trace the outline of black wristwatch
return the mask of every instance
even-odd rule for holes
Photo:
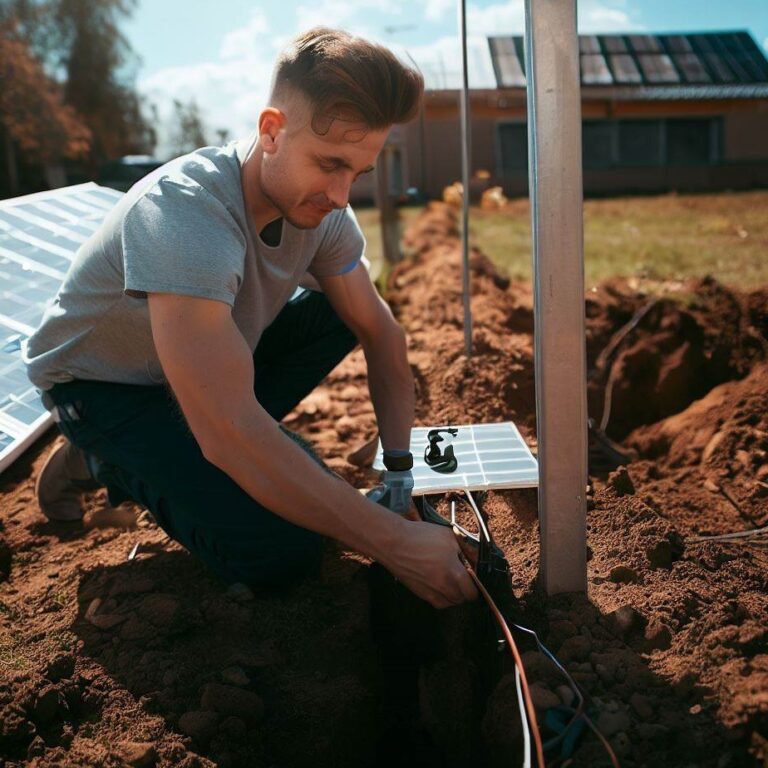
[[[383,462],[387,470],[392,471],[407,471],[413,469],[413,455],[409,452],[401,455],[399,451],[397,455],[390,454],[385,450],[383,454]]]

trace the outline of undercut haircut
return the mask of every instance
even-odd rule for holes
[[[323,27],[316,27],[296,37],[280,55],[275,65],[272,83],[272,99],[277,100],[294,92],[300,93],[311,106],[311,128],[317,135],[326,135],[334,120],[362,122],[370,129],[379,130],[395,124],[408,122],[417,114],[424,88],[424,81],[420,72],[402,63],[393,52],[383,46],[352,35],[345,31]]]

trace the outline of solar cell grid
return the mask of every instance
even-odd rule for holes
[[[614,54],[620,54],[628,52],[627,44],[622,36],[606,36],[608,35],[599,37],[606,52]]]
[[[711,79],[699,58],[694,53],[688,54],[674,54],[673,58],[685,81],[691,83],[710,83]]]
[[[640,54],[637,58],[645,79],[650,83],[666,83],[679,82],[679,77],[669,56],[665,54]]]
[[[660,42],[655,36],[649,35],[629,35],[628,37],[633,50],[637,53],[662,53],[663,51]]]
[[[582,82],[586,84],[610,84],[614,81],[605,59],[602,54],[588,54],[581,56],[581,72]]]
[[[609,56],[609,61],[613,71],[615,81],[619,83],[630,84],[642,82],[642,76],[632,56],[628,54],[617,54]]]
[[[666,45],[667,50],[672,53],[683,54],[691,53],[693,49],[687,37],[683,35],[669,35],[661,37],[662,42]]]
[[[580,53],[585,54],[596,54],[601,53],[600,45],[597,36],[579,35],[579,45]]]
[[[502,87],[518,87],[525,86],[526,80],[520,63],[516,55],[505,54],[496,56],[496,62],[498,69],[498,78]]]
[[[20,351],[21,343],[37,328],[48,305],[55,297],[78,248],[90,237],[108,212],[122,195],[114,190],[101,189],[92,183],[13,200],[0,202],[0,471],[51,423],[50,415],[45,410],[34,387],[28,380]]]

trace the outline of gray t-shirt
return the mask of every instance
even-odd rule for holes
[[[232,306],[232,318],[253,351],[262,333],[289,300],[306,271],[315,277],[343,274],[357,265],[366,244],[351,208],[330,212],[316,229],[300,230],[283,220],[280,244],[271,248],[258,237],[246,212],[241,185],[241,166],[255,139],[255,135],[222,147],[206,147],[169,162],[133,186],[108,215],[102,225],[78,251],[57,296],[44,315],[41,325],[22,347],[30,381],[41,390],[76,378],[148,385],[166,382],[152,339],[146,292],[165,292],[220,300]]]

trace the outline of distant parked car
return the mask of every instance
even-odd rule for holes
[[[163,164],[160,160],[148,155],[129,155],[103,165],[100,170],[98,184],[125,192],[137,181]]]

